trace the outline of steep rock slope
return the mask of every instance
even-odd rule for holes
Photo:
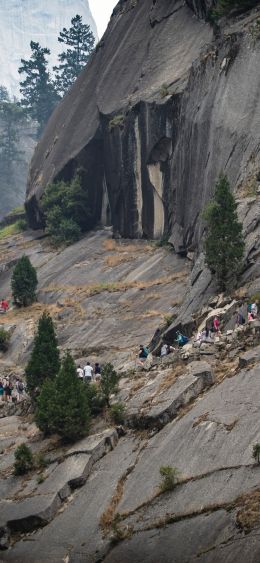
[[[211,194],[217,177],[222,169],[227,173],[233,186],[240,187],[256,174],[259,151],[259,42],[252,37],[252,28],[256,25],[257,9],[222,24],[218,39],[214,38],[212,27],[197,17],[206,11],[205,4],[196,2],[194,10],[181,1],[141,1],[121,0],[115,9],[106,33],[90,63],[68,95],[56,110],[36,151],[32,162],[27,193],[27,207],[32,227],[42,224],[39,201],[47,183],[60,177],[70,179],[79,165],[85,170],[84,185],[91,192],[92,209],[95,221],[112,222],[114,229],[124,236],[158,238],[171,234],[176,250],[185,252],[197,244],[201,236],[200,210]]]
[[[96,25],[90,11],[88,0],[48,0],[43,3],[39,0],[11,0],[7,4],[5,0],[0,0],[0,84],[8,88],[9,92],[13,95],[19,95],[19,80],[18,69],[21,58],[27,58],[30,54],[30,40],[38,42],[43,46],[47,46],[51,51],[51,55],[50,61],[51,65],[55,65],[57,61],[57,56],[60,51],[60,45],[57,38],[62,28],[68,26],[72,17],[78,13],[83,16],[84,22],[90,25],[96,37],[97,37]]]

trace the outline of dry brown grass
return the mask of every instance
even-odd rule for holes
[[[106,509],[101,516],[100,521],[100,525],[104,533],[107,534],[110,530],[114,517],[116,509],[122,497],[124,488],[125,477],[123,476],[119,481],[117,485],[116,490],[109,504]]]
[[[186,369],[184,365],[179,364],[175,367],[174,367],[172,371],[162,382],[158,389],[157,393],[164,391],[168,389],[175,383],[176,379],[185,373],[185,369]]]
[[[124,252],[132,253],[147,252],[147,251],[151,252],[155,249],[154,248],[151,244],[127,244],[122,242],[118,242],[113,239],[108,239],[103,242],[103,246],[104,250],[109,251],[115,251],[119,253]]]
[[[126,254],[119,254],[115,255],[106,257],[105,262],[107,267],[111,267],[109,268],[115,267],[123,263],[125,263],[133,261],[135,258],[134,256],[130,256]]]
[[[236,358],[232,360],[229,359],[219,362],[215,369],[215,382],[217,383],[221,383],[225,378],[229,378],[234,376],[236,374],[238,366],[238,358]]]
[[[257,525],[260,523],[260,489],[247,495],[240,497],[238,504],[242,504],[241,508],[237,511],[236,518],[236,523],[239,527],[241,529],[247,533],[253,529]]]
[[[121,291],[126,291],[133,288],[142,289],[147,289],[151,287],[169,284],[175,282],[180,282],[185,280],[187,275],[187,271],[184,271],[152,280],[131,280],[111,282],[105,283],[105,282],[89,284],[90,285],[75,286],[71,285],[63,286],[62,285],[58,286],[53,284],[41,289],[42,292],[49,293],[61,292],[85,297],[89,297],[107,291],[111,293]]]

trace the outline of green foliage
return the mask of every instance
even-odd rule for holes
[[[0,328],[0,352],[6,352],[8,349],[10,338],[10,333],[3,328]]]
[[[96,386],[98,385],[92,383],[90,386],[90,384],[86,384],[86,392],[88,400],[89,407],[91,415],[95,416],[101,413],[102,413],[104,407],[106,403],[104,398],[100,392],[99,386]]]
[[[15,303],[19,305],[24,307],[29,305],[36,300],[36,290],[38,282],[36,270],[31,263],[29,258],[24,254],[17,263],[14,269],[11,281],[12,292]]]
[[[64,27],[58,38],[59,42],[67,46],[67,49],[58,55],[59,62],[59,66],[54,67],[55,77],[56,81],[55,85],[58,92],[62,96],[66,93],[73,84],[80,73],[84,68],[87,63],[94,48],[95,39],[89,25],[82,23],[82,16],[76,15],[71,21],[71,26],[68,30]]]
[[[0,240],[17,234],[21,232],[27,228],[27,223],[25,220],[21,219],[15,222],[0,229]]]
[[[230,190],[230,186],[226,176],[221,175],[217,183],[214,198],[205,208],[203,215],[207,225],[207,235],[205,244],[206,258],[207,263],[212,273],[216,275],[220,289],[224,290],[235,280],[241,269],[244,250],[244,242],[242,232],[242,225],[238,222],[235,199]]]
[[[169,90],[168,85],[164,83],[160,88],[160,94],[161,98],[165,98],[166,97],[170,94]]]
[[[250,9],[258,4],[258,0],[218,0],[216,4],[216,6],[214,10],[212,10],[213,17],[217,17],[217,18],[222,16],[227,15],[232,11],[235,13],[239,13]]]
[[[21,59],[21,66],[18,70],[19,73],[25,75],[25,79],[20,82],[20,91],[22,95],[21,104],[27,111],[30,116],[38,122],[39,126],[39,134],[41,133],[59,99],[47,67],[48,63],[46,56],[50,56],[50,50],[47,48],[42,48],[39,43],[31,41],[30,45],[31,49],[31,56],[29,60]]]
[[[252,455],[255,460],[256,460],[259,465],[260,463],[260,443],[258,443],[253,446],[253,451]]]
[[[24,443],[23,443],[16,448],[14,455],[15,455],[14,472],[15,475],[23,475],[30,471],[33,467],[34,466],[33,459],[33,455],[30,448]]]
[[[122,403],[114,403],[110,408],[109,413],[112,419],[115,424],[123,424],[124,420],[125,409],[125,405]]]
[[[169,327],[172,323],[174,319],[174,315],[166,315],[168,314],[164,315],[164,320],[167,327]]]
[[[120,114],[115,116],[109,121],[109,131],[111,131],[115,128],[118,127],[122,128],[124,126],[125,116]]]
[[[92,225],[91,220],[91,216],[88,204],[88,193],[86,189],[83,189],[79,172],[69,184],[63,181],[57,182],[48,186],[42,199],[42,206],[46,219],[46,231],[51,236],[53,243],[57,245],[62,244],[71,244],[79,239],[81,232],[87,231]]]
[[[23,152],[19,150],[18,146],[20,140],[19,127],[25,120],[25,114],[21,107],[15,102],[11,102],[8,96],[8,98],[0,102],[0,117],[1,121],[0,144],[0,154],[1,178],[4,176],[6,180],[10,179],[10,175],[13,176],[15,163],[22,161]]]
[[[174,467],[168,466],[164,466],[160,467],[160,474],[162,478],[161,482],[159,486],[160,487],[160,491],[163,492],[169,491],[174,489],[178,481],[179,473],[178,469]]]
[[[62,365],[57,376],[54,380],[47,380],[43,385],[37,402],[36,417],[36,423],[41,431],[46,434],[57,433],[66,441],[74,441],[85,435],[88,431],[90,422],[90,412],[87,391],[86,392],[87,385],[78,378],[75,363],[68,352],[62,361]]]
[[[250,300],[249,298],[250,303],[254,303],[255,302],[259,307],[260,305],[260,292],[258,292],[254,294],[250,297]]]
[[[45,457],[43,453],[39,452],[34,455],[34,466],[38,469],[44,469],[49,465],[50,461],[50,460]]]
[[[110,396],[111,394],[115,394],[118,390],[118,385],[120,377],[115,370],[113,365],[110,363],[108,363],[103,366],[101,374],[101,381],[100,385],[101,389],[101,392],[105,400],[107,405],[109,406],[109,402]]]
[[[60,366],[60,360],[57,340],[52,319],[48,313],[44,313],[39,320],[37,333],[34,340],[33,349],[25,371],[27,382],[27,388],[32,397],[35,393],[35,391],[41,387],[46,379],[53,379],[58,373]]]

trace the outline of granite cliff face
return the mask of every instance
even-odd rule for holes
[[[171,235],[176,251],[185,252],[198,244],[201,236],[200,210],[212,193],[216,179],[221,170],[228,174],[231,184],[236,189],[244,185],[256,173],[259,154],[259,43],[253,36],[252,29],[256,29],[257,8],[221,23],[217,39],[214,35],[212,27],[202,18],[212,3],[171,0],[134,2],[130,0],[121,0],[115,9],[107,30],[90,63],[68,95],[56,110],[36,151],[31,166],[26,203],[32,227],[41,226],[40,199],[47,183],[61,177],[69,180],[79,165],[85,169],[85,187],[90,191],[95,222],[112,223],[115,231],[126,237],[160,238]]]
[[[47,46],[51,51],[50,63],[53,67],[57,62],[57,56],[60,51],[60,45],[57,38],[61,29],[68,26],[72,17],[78,13],[83,16],[84,22],[90,25],[97,38],[97,33],[96,26],[90,11],[88,0],[47,0],[43,3],[39,0],[11,0],[7,3],[6,0],[0,0],[0,43],[1,47],[0,52],[0,84],[6,86],[11,95],[19,96],[19,78],[18,70],[21,58],[26,58],[30,56],[30,40],[37,41],[43,46]]]

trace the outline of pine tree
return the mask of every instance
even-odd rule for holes
[[[244,248],[244,243],[242,231],[242,225],[238,220],[236,209],[236,205],[234,197],[230,190],[230,186],[226,176],[221,175],[216,185],[215,195],[213,200],[209,203],[205,210],[203,215],[207,225],[207,234],[205,246],[207,263],[212,273],[215,274],[221,290],[225,290],[230,283],[232,283],[241,270]]]
[[[17,103],[4,100],[0,102],[0,118],[1,122],[0,143],[0,155],[1,177],[2,181],[4,179],[6,183],[11,183],[14,170],[13,167],[14,163],[22,160],[23,152],[19,150],[18,146],[20,141],[19,128],[20,125],[25,119],[24,113]]]
[[[85,435],[88,432],[90,420],[90,411],[88,402],[87,385],[78,378],[75,364],[71,356],[68,352],[62,361],[62,365],[57,377],[53,381],[47,380],[44,384],[37,402],[36,419],[36,423],[40,429],[46,434],[57,433],[66,441],[74,441]]]
[[[118,389],[119,376],[115,370],[113,365],[110,363],[108,363],[103,366],[101,374],[101,392],[108,406],[109,406],[110,402],[110,395],[115,393],[119,390]]]
[[[39,134],[41,133],[59,99],[47,67],[48,64],[46,56],[50,55],[50,50],[47,48],[43,48],[37,43],[31,41],[30,45],[32,53],[29,60],[21,59],[22,66],[17,70],[21,74],[27,75],[24,81],[20,82],[20,91],[22,95],[21,105],[26,108],[30,116],[38,122],[39,126]]]
[[[40,388],[46,379],[53,379],[58,373],[60,366],[60,360],[57,340],[52,319],[49,314],[45,312],[39,320],[37,333],[34,340],[33,349],[28,363],[25,372],[27,380],[27,386],[29,393],[33,396],[36,390]]]
[[[11,281],[12,294],[16,304],[24,307],[28,306],[36,300],[36,290],[38,282],[36,270],[31,263],[29,258],[27,256],[23,255],[17,263],[14,269]]]
[[[58,40],[61,43],[68,46],[67,50],[60,53],[58,57],[60,64],[53,68],[56,80],[56,89],[62,97],[67,92],[87,63],[94,48],[95,39],[89,25],[82,23],[82,16],[76,15],[71,21],[71,26],[69,29],[63,28],[63,30],[60,34]]]

